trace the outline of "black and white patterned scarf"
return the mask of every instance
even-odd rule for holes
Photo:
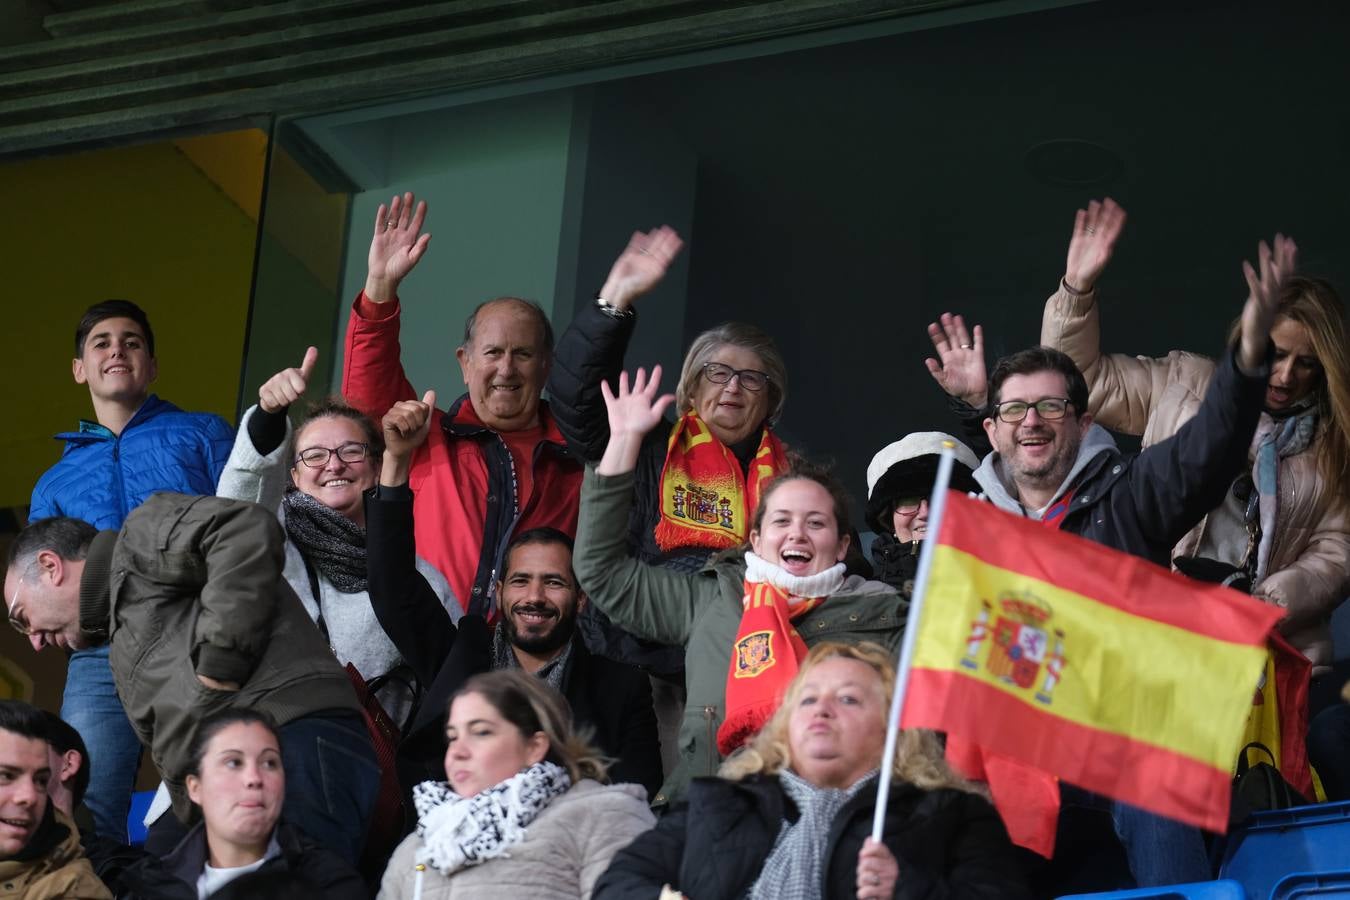
[[[847,789],[818,788],[785,768],[779,774],[781,785],[801,814],[795,823],[784,822],[773,847],[748,895],[749,900],[820,900],[825,861],[823,857],[834,819],[846,803],[861,790],[870,786],[874,791],[878,770],[874,771],[860,779]]]
[[[291,490],[284,496],[283,505],[285,525],[288,536],[308,563],[315,568],[342,593],[358,593],[367,591],[367,554],[365,529],[341,514],[300,490]],[[315,603],[320,604],[322,599],[316,596]]]
[[[460,797],[444,782],[426,781],[413,788],[413,801],[418,814],[417,833],[422,842],[415,859],[447,876],[460,869],[509,855],[506,850],[524,840],[526,827],[557,797],[570,789],[571,780],[565,768],[544,760],[502,782],[467,798]]]

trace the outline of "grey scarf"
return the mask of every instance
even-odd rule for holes
[[[825,860],[823,856],[833,821],[845,804],[861,790],[874,786],[878,771],[874,770],[846,789],[818,788],[785,768],[778,775],[784,791],[795,804],[801,815],[795,823],[784,822],[760,875],[749,891],[748,900],[820,900]]]
[[[342,593],[361,593],[367,591],[367,564],[366,533],[364,528],[302,491],[292,489],[283,499],[285,526],[289,538],[309,565],[316,569]],[[313,599],[319,604],[321,599],[317,596]]]
[[[560,654],[538,670],[535,674],[558,692],[562,694],[564,680],[572,651],[572,643],[570,639],[563,647]],[[505,638],[505,629],[500,624],[494,629],[492,671],[521,667],[510,643]]]

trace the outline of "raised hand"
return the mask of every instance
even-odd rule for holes
[[[644,436],[661,422],[665,410],[675,399],[672,394],[658,395],[661,368],[658,364],[652,370],[650,380],[642,367],[638,369],[630,391],[627,371],[620,373],[617,396],[609,387],[607,382],[602,382],[601,388],[608,411],[610,437],[597,469],[600,475],[614,475],[633,471]]]
[[[683,242],[673,229],[663,225],[647,233],[634,232],[627,246],[614,263],[599,296],[617,309],[628,309],[632,302],[655,287],[665,275],[670,264],[683,246]]]
[[[431,238],[431,234],[423,234],[422,229],[427,213],[426,201],[418,202],[414,209],[414,195],[409,191],[401,197],[395,195],[387,206],[383,204],[378,207],[368,258],[368,276],[364,292],[371,301],[378,303],[388,302],[396,297],[399,284],[415,266],[423,255]]]
[[[938,322],[929,324],[928,333],[939,359],[927,358],[924,364],[943,391],[962,400],[972,406],[980,408],[986,404],[988,385],[982,328],[974,325],[973,334],[968,330],[961,316],[943,312]]]
[[[1126,221],[1126,212],[1109,197],[1101,202],[1091,201],[1087,209],[1077,211],[1066,263],[1064,282],[1072,292],[1083,293],[1090,292],[1113,255],[1115,243]]]
[[[264,412],[273,413],[285,410],[304,395],[318,358],[318,350],[312,346],[307,348],[304,358],[299,368],[287,368],[271,376],[259,389],[259,406]]]
[[[1277,315],[1281,290],[1285,282],[1296,270],[1297,248],[1293,240],[1277,233],[1275,237],[1273,250],[1262,240],[1258,246],[1258,268],[1254,268],[1248,261],[1243,260],[1242,271],[1249,288],[1249,294],[1241,315],[1238,363],[1244,372],[1255,372],[1265,362],[1270,333]]]

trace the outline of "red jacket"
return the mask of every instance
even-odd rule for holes
[[[533,484],[527,508],[519,511],[511,454],[502,438],[480,421],[466,393],[446,411],[435,410],[427,442],[414,453],[410,473],[417,552],[445,575],[465,611],[489,617],[495,616],[494,587],[501,555],[514,533],[546,525],[575,536],[583,467],[572,457],[545,404],[541,402],[540,415],[545,437],[535,445],[533,456]],[[378,319],[362,316],[364,295],[358,295],[350,317],[346,340],[342,392],[350,404],[378,422],[395,402],[418,397],[400,363],[400,307],[395,299],[387,317]]]

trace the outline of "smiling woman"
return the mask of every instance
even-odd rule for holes
[[[776,478],[766,481],[748,523],[748,544],[718,555],[703,572],[675,572],[635,558],[627,544],[629,514],[634,494],[634,470],[646,436],[674,397],[658,397],[659,366],[649,380],[640,368],[630,391],[626,373],[620,377],[617,397],[604,386],[611,438],[597,467],[585,474],[574,564],[578,579],[589,598],[618,624],[640,637],[684,647],[689,700],[679,737],[680,761],[655,801],[660,805],[682,797],[692,776],[714,774],[720,757],[739,747],[775,711],[777,700],[809,646],[825,640],[874,641],[897,647],[904,623],[902,599],[893,587],[847,573],[843,561],[851,545],[847,493],[829,473],[798,458],[789,459]]]
[[[1272,354],[1261,419],[1249,450],[1250,468],[1235,481],[1225,500],[1175,546],[1172,557],[1182,571],[1229,573],[1261,598],[1287,610],[1279,630],[1314,663],[1314,675],[1328,672],[1333,655],[1330,626],[1331,615],[1350,590],[1350,346],[1343,304],[1330,282],[1291,274],[1282,281],[1275,321],[1269,332]],[[1087,409],[1101,425],[1123,433],[1141,435],[1144,447],[1164,441],[1195,415],[1216,368],[1212,359],[1178,350],[1159,358],[1100,352],[1101,312],[1094,287],[1106,267],[1125,220],[1125,212],[1110,199],[1078,212],[1061,286],[1044,305],[1041,343],[1064,351],[1084,373],[1091,391]],[[1230,346],[1238,343],[1241,320],[1230,329]]]
[[[278,728],[267,714],[247,709],[233,709],[206,717],[198,724],[190,750],[191,768],[186,778],[189,797],[200,809],[203,820],[163,859],[148,857],[124,874],[128,900],[162,900],[166,898],[208,897],[239,877],[264,869],[289,871],[301,879],[308,895],[338,898],[366,898],[364,882],[347,863],[294,828],[278,825],[286,792]]]

